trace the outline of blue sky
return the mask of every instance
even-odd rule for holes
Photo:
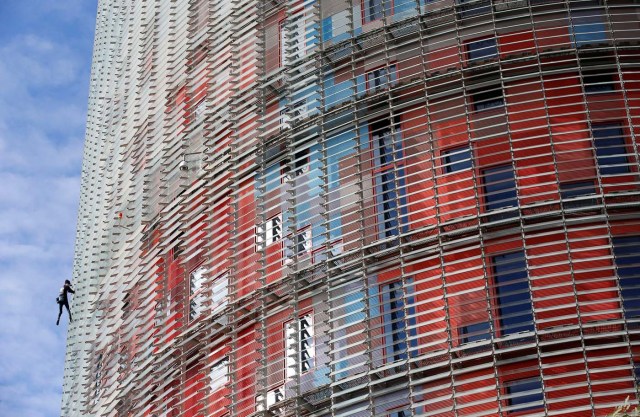
[[[54,300],[64,279],[71,276],[88,87],[97,0],[0,0],[0,417],[51,417],[60,415],[61,388],[64,363],[66,324],[56,327],[57,307]]]

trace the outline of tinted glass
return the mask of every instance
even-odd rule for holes
[[[595,144],[597,160],[599,167],[599,171],[601,175],[611,175],[628,173],[629,171],[625,142],[623,137],[622,130],[618,125],[597,125],[593,127],[593,135]]]
[[[494,87],[492,90],[482,91],[473,94],[473,107],[475,111],[480,111],[504,106],[504,100],[501,87]]]
[[[527,379],[508,382],[506,386],[507,392],[510,397],[508,402],[511,407],[510,412],[530,410],[536,408],[542,407],[543,396],[541,383],[539,378],[530,378],[532,379]]]
[[[401,281],[397,281],[386,285],[381,288],[382,292],[384,329],[385,333],[385,345],[387,361],[395,361],[407,359],[408,355],[407,347],[407,332],[412,336],[416,336],[416,331],[414,327],[407,331],[407,320],[411,326],[415,325],[415,309],[411,306],[413,303],[413,297],[409,296],[405,298],[404,289]],[[406,310],[410,317],[405,320],[405,300],[409,305]],[[413,347],[417,346],[417,341],[414,337],[409,343]],[[411,286],[406,292],[411,293]]]
[[[457,148],[446,150],[442,152],[442,163],[444,167],[445,173],[449,173],[464,170],[471,169],[472,165],[471,160],[471,149],[468,147],[460,147]]]
[[[625,315],[628,318],[640,316],[640,236],[629,236],[613,238],[613,249],[616,263]]]
[[[512,166],[508,165],[490,168],[483,170],[483,177],[485,196],[485,206],[487,211],[510,207],[517,207],[518,203],[517,196],[515,178]]]
[[[471,61],[475,60],[486,59],[496,57],[498,53],[495,38],[489,38],[477,41],[468,43],[468,59]]]
[[[504,336],[509,334],[534,330],[531,297],[526,266],[524,251],[493,256],[494,279],[501,335]]]

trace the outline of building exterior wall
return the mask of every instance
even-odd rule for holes
[[[68,339],[62,406],[62,416],[252,416],[256,415],[371,416],[602,416],[627,397],[637,400],[640,371],[640,138],[640,9],[632,0],[580,1],[530,0],[272,0],[100,0],[97,22],[74,270],[77,293]]]

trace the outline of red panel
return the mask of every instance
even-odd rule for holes
[[[459,416],[474,415],[480,415],[488,417],[493,416],[498,416],[498,409],[495,374],[492,366],[487,366],[486,369],[462,374],[457,376],[456,397],[456,409]]]
[[[560,231],[553,233],[546,233],[535,236],[526,236],[528,263],[530,271],[529,277],[532,289],[533,306],[536,312],[536,327],[540,329],[564,325],[574,325],[578,323],[576,315],[576,303],[567,249],[564,232]]]
[[[196,365],[192,368],[187,370],[184,392],[184,397],[185,399],[183,404],[184,410],[183,417],[203,417],[202,409],[202,405],[200,402],[204,397],[202,390],[204,387],[204,375],[202,372],[202,365]]]
[[[406,269],[406,273],[412,275],[414,278],[416,298],[416,308],[418,329],[417,333],[421,336],[419,341],[419,345],[428,346],[427,351],[435,351],[448,348],[447,343],[448,335],[447,330],[443,276],[439,257],[435,256],[429,259],[422,259],[417,263],[409,265]]]
[[[256,366],[256,362],[259,357],[258,352],[259,347],[256,341],[256,333],[253,326],[240,331],[236,343],[237,348],[236,357],[235,379],[236,383],[235,390],[237,396],[235,400],[237,408],[237,415],[242,417],[251,415],[255,412],[255,408]]]
[[[535,43],[532,31],[524,31],[522,32],[514,32],[500,35],[498,39],[499,50],[501,58],[503,59],[512,54],[519,54],[527,52],[531,53],[535,52]]]
[[[566,22],[562,25],[559,24],[554,27],[537,27],[535,31],[536,40],[538,45],[538,52],[543,52],[550,49],[556,50],[562,48],[567,48],[571,47],[571,40],[569,36],[568,28]]]
[[[546,355],[542,357],[544,380],[549,409],[555,411],[582,406],[589,406],[589,392],[584,359],[581,353],[568,353],[563,350],[551,355]],[[576,413],[572,411],[570,415],[591,416],[591,412],[587,411],[580,413]],[[566,401],[558,402],[561,399],[574,396]]]
[[[424,107],[404,112],[402,117],[401,128],[406,158],[405,162],[406,190],[410,223],[410,228],[414,229],[435,225],[435,204],[433,188],[431,147],[428,140],[427,131],[428,122]]]
[[[533,202],[549,200],[557,200],[558,196],[555,168],[547,125],[546,111],[544,107],[544,97],[537,79],[532,78],[507,87],[507,113],[513,146],[513,155],[516,161],[517,176],[520,189],[521,204],[525,205]]]
[[[451,326],[456,335],[462,325],[488,321],[487,303],[486,299],[487,295],[481,250],[475,247],[466,247],[444,255],[445,266],[444,271],[448,288],[447,297]]]
[[[456,69],[460,67],[460,62],[458,46],[454,45],[427,52],[428,68],[430,72],[434,71],[445,72],[449,69]]]
[[[548,104],[552,133],[552,138],[556,153],[560,182],[566,182],[593,179],[595,175],[594,156],[591,149],[592,143],[586,120],[586,110],[582,100],[583,95],[578,74],[574,74],[572,78],[567,75],[560,77],[547,77],[544,82],[544,86]]]
[[[258,271],[259,267],[258,261],[259,257],[255,250],[255,226],[256,212],[255,214],[254,184],[252,180],[247,180],[241,183],[236,197],[238,210],[237,215],[238,220],[236,232],[236,245],[233,249],[237,258],[237,270],[236,275],[238,296],[244,296],[253,291],[257,288],[259,275]]]
[[[620,313],[615,312],[619,307],[619,297],[614,273],[610,258],[611,254],[608,248],[608,239],[595,236],[606,236],[608,232],[605,224],[598,225],[594,224],[587,228],[575,229],[570,229],[568,235],[574,270],[574,278],[580,306],[580,312],[583,322],[620,318]]]

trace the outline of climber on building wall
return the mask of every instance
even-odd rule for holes
[[[69,315],[69,321],[72,322],[72,318],[69,307],[68,297],[68,293],[76,294],[73,289],[69,280],[65,280],[64,286],[60,289],[60,293],[56,299],[59,307],[59,314],[57,320],[56,325],[59,325],[60,318],[62,314],[63,310],[63,306],[66,307],[67,311]]]

